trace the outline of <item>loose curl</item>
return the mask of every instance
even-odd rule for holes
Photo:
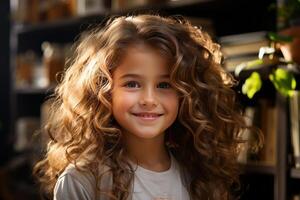
[[[235,93],[231,88],[235,83],[233,77],[222,69],[220,61],[221,57],[220,48],[205,32],[182,19],[152,15],[139,15],[135,16],[111,18],[104,27],[97,27],[82,35],[79,41],[73,58],[64,74],[61,82],[56,88],[50,114],[50,119],[45,127],[45,131],[49,134],[51,139],[48,144],[47,152],[44,159],[37,163],[34,169],[34,174],[38,176],[45,191],[51,196],[58,177],[69,164],[74,164],[78,170],[91,171],[97,180],[97,188],[101,186],[101,180],[106,173],[111,175],[113,183],[109,191],[98,190],[98,193],[103,193],[111,199],[128,199],[133,180],[133,170],[126,157],[122,139],[122,131],[118,124],[113,120],[111,103],[112,75],[114,69],[120,64],[127,48],[141,43],[149,46],[160,52],[162,56],[170,61],[170,75],[171,83],[180,95],[180,106],[178,116],[175,122],[166,132],[165,141],[176,145],[167,146],[183,169],[187,171],[191,178],[188,188],[191,199],[231,199],[230,192],[234,184],[238,182],[239,169],[237,164],[238,146],[243,141],[239,139],[240,133],[247,127],[241,114],[237,108]],[[101,172],[101,166],[108,166],[109,170]]]

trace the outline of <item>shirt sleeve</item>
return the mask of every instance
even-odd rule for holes
[[[65,175],[59,178],[55,186],[54,191],[54,200],[64,200],[68,199],[73,200],[92,200],[91,193],[86,189],[82,183],[73,176],[69,174],[65,174]]]

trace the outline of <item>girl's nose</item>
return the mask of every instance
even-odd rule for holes
[[[150,88],[148,88],[144,90],[141,96],[140,101],[140,105],[144,107],[151,108],[156,107],[158,103],[156,94],[154,89]]]

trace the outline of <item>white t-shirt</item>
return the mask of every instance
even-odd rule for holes
[[[171,157],[171,167],[167,171],[161,172],[155,172],[138,166],[135,172],[134,181],[133,196],[133,200],[185,200],[189,199],[188,192],[184,186],[183,181],[181,177],[179,165],[172,155]]]
[[[139,166],[137,166],[134,177],[133,185],[134,184],[132,196],[132,200],[190,200],[189,195],[185,186],[185,181],[187,180],[184,176],[181,171],[178,163],[171,154],[171,167],[167,171],[161,172],[156,172],[148,170]],[[58,179],[54,189],[54,200],[72,199],[73,200],[96,200],[95,196],[96,184],[95,177],[91,173],[79,171],[73,165],[69,165],[63,173],[62,173]],[[112,180],[110,176],[110,178],[106,177],[100,181],[106,183],[103,185],[112,185]],[[97,200],[103,200],[108,198],[101,196]]]

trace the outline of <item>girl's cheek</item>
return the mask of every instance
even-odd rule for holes
[[[137,92],[133,92],[123,91],[115,94],[115,98],[117,98],[119,102],[125,105],[130,104],[138,100],[139,96]]]
[[[179,104],[179,97],[177,93],[178,92],[172,92],[168,93],[165,93],[163,96],[162,94],[160,100],[162,104],[170,109],[177,109],[177,108]]]
[[[167,99],[177,101],[179,100],[179,96],[177,92],[172,90],[170,91],[162,92],[160,95],[162,99]]]
[[[124,94],[122,99],[124,99],[121,101],[124,101],[124,104],[131,105],[129,104],[136,103],[138,100],[138,95],[134,94]]]

